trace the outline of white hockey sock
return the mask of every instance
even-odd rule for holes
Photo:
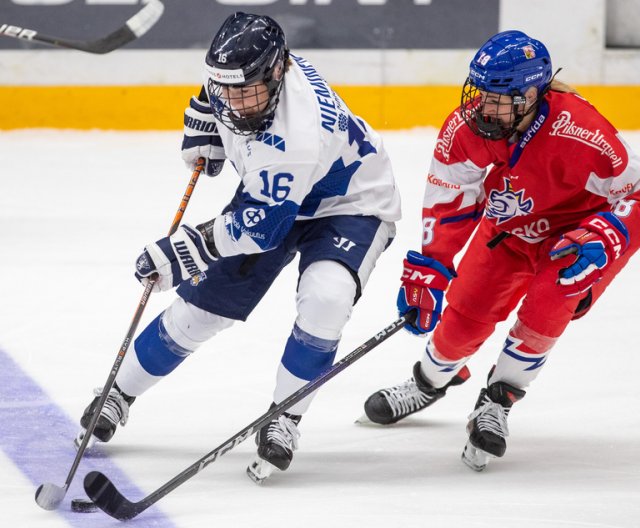
[[[116,382],[119,388],[128,396],[139,396],[162,379],[165,376],[155,376],[147,372],[142,366],[139,361],[136,353],[132,346],[125,356],[120,367],[117,377]]]
[[[557,338],[544,336],[527,327],[518,320],[510,331],[488,383],[490,384],[497,381],[503,381],[518,388],[524,389],[536,378],[546,361],[547,357]]]
[[[444,358],[438,351],[430,339],[425,348],[425,352],[421,361],[421,372],[433,387],[438,388],[444,387],[460,370],[469,358],[462,358],[461,360],[453,361]]]
[[[280,363],[278,369],[276,379],[276,386],[273,397],[275,403],[279,403],[308,383],[309,381],[297,377],[291,373]],[[285,412],[290,414],[301,415],[306,412],[318,391],[317,390],[295,404]]]

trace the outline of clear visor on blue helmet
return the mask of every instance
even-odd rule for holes
[[[525,95],[531,87],[537,88],[537,101],[541,98],[547,90],[552,77],[552,68],[549,53],[543,44],[519,31],[506,31],[496,35],[487,41],[478,51],[471,62],[468,76],[462,89],[460,112],[464,120],[474,133],[487,139],[496,140],[512,137],[525,115],[536,111],[538,104],[532,104],[527,109]]]

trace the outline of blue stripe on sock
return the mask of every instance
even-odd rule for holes
[[[134,345],[135,352],[142,367],[149,373],[155,376],[165,376],[174,370],[192,351],[186,349],[175,343],[168,334],[162,320],[162,313],[157,318],[152,321],[137,338]]]
[[[435,359],[431,353],[428,343],[425,350],[426,354],[431,362],[438,367],[441,367],[439,372],[452,372],[458,368],[459,362],[453,361],[455,362],[440,362]]]
[[[41,483],[50,482],[63,487],[76,453],[72,442],[80,428],[77,420],[73,420],[59,407],[48,396],[13,360],[7,353],[0,349],[0,422],[0,447],[6,455],[33,485],[33,494]],[[146,495],[102,452],[97,459],[85,457],[81,462],[79,468],[63,502],[56,512],[50,512],[50,515],[61,515],[72,527],[113,528],[118,522],[101,512],[89,514],[71,512],[70,501],[74,498],[86,498],[82,484],[85,474],[92,470],[98,470],[105,473],[125,496],[136,502]],[[175,524],[157,509],[153,507],[138,518],[127,522],[127,526],[163,528],[176,528]],[[92,394],[87,394],[87,404]],[[96,453],[100,448],[93,448]]]
[[[296,326],[287,342],[283,356],[281,361],[284,367],[295,376],[304,380],[311,381],[317,377],[331,366],[335,357],[337,348],[338,340],[326,340],[315,337],[302,331]]]

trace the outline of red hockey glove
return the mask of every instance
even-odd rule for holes
[[[417,335],[425,334],[433,330],[439,319],[442,309],[444,292],[454,275],[451,271],[435,259],[423,255],[415,251],[409,251],[405,260],[403,274],[401,279],[402,283],[397,300],[397,307],[401,317],[412,310],[418,311],[415,323],[404,326],[409,331]]]
[[[563,286],[567,296],[573,296],[588,290],[591,286],[601,279],[603,274],[613,261],[620,257],[626,249],[629,243],[629,236],[627,228],[619,218],[610,212],[596,214],[584,220],[577,229],[564,234],[551,250],[550,255],[553,260],[570,255],[576,255],[575,262],[559,271],[558,284]]]

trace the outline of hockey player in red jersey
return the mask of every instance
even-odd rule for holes
[[[409,329],[418,335],[433,331],[421,360],[413,367],[413,377],[402,384],[376,392],[365,402],[365,413],[374,422],[388,425],[430,405],[443,396],[449,387],[463,383],[470,375],[465,363],[520,303],[517,316],[466,426],[469,437],[462,456],[467,465],[480,472],[491,457],[502,457],[506,450],[507,416],[513,404],[525,395],[525,389],[539,373],[550,351],[571,320],[584,316],[637,249],[640,241],[640,157],[632,151],[614,127],[596,109],[565,84],[553,79],[550,55],[543,44],[519,31],[505,31],[489,39],[476,53],[462,91],[461,106],[450,114],[440,132],[427,178],[424,200],[422,252],[408,251],[397,304],[401,314],[417,310],[417,322]],[[469,240],[469,245],[455,271],[453,258]],[[445,289],[447,306],[440,320]]]

